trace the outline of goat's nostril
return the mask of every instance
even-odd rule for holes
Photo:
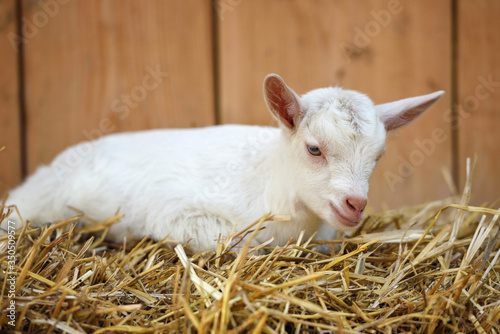
[[[367,203],[367,199],[366,198],[356,197],[349,197],[347,198],[346,199],[346,206],[352,211],[359,213],[363,212],[365,208]]]

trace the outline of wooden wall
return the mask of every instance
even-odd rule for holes
[[[500,5],[496,0],[388,1],[369,0],[147,0],[1,0],[0,5],[0,145],[8,148],[0,154],[0,192],[19,184],[24,169],[31,174],[39,164],[50,162],[56,154],[69,145],[113,132],[165,127],[204,126],[219,123],[274,124],[262,99],[262,80],[267,73],[279,73],[298,94],[323,86],[337,85],[362,91],[379,103],[440,90],[448,92],[444,98],[414,124],[392,134],[388,142],[387,151],[372,177],[370,199],[376,209],[415,204],[448,196],[450,192],[442,171],[462,184],[466,156],[478,155],[474,185],[474,202],[492,201],[500,197],[500,177],[497,171],[500,117],[499,23]],[[13,41],[22,29],[22,53]]]
[[[458,134],[458,161],[461,165],[460,172],[460,181],[465,180],[465,157],[478,158],[473,176],[473,185],[472,190],[475,201],[479,203],[500,198],[500,39],[499,35],[500,27],[500,1],[488,0],[475,0],[473,1],[460,1],[458,8],[458,101],[458,110],[456,130]]]
[[[18,55],[7,38],[7,35],[16,33],[16,7],[15,0],[6,0],[0,2],[0,30],[1,32],[0,45],[0,149],[5,146],[5,150],[0,153],[0,194],[8,188],[17,184],[21,181],[22,175],[22,165],[21,158],[22,152],[20,140],[21,136],[21,123],[19,99],[19,60]]]

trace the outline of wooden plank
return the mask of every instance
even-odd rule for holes
[[[0,1],[0,28],[1,32],[0,45],[0,137],[0,149],[4,146],[6,147],[5,151],[0,152],[0,197],[7,190],[13,187],[19,183],[21,179],[21,159],[20,136],[20,122],[18,92],[18,56],[16,52],[16,46],[15,42],[17,33],[16,28],[15,0]]]
[[[499,171],[500,161],[499,149],[500,135],[500,42],[498,35],[500,28],[500,2],[493,0],[483,0],[465,1],[459,0],[458,5],[458,95],[459,111],[458,115],[459,159],[460,180],[463,185],[466,176],[465,161],[467,157],[477,157],[477,163],[473,176],[472,203],[476,205],[500,199],[500,175]]]
[[[85,140],[97,138],[106,133],[164,127],[185,127],[209,125],[214,123],[211,21],[211,3],[200,0],[178,1],[151,0],[147,1],[119,0],[52,1],[53,9],[43,8],[43,3],[25,0],[24,5],[26,16],[34,24],[37,31],[26,45],[28,162],[30,172],[39,164],[49,162],[56,154],[69,145]],[[47,20],[43,22],[44,12]]]
[[[223,123],[275,124],[265,107],[262,96],[262,81],[265,75],[272,72],[280,74],[290,86],[300,94],[315,88],[332,85],[338,85],[367,93],[377,104],[442,89],[450,90],[450,0],[437,2],[430,0],[408,2],[351,0],[323,1],[273,1],[259,0],[237,2],[231,7],[227,1],[219,1],[219,22],[221,93],[221,118]],[[371,181],[370,202],[376,210],[386,206],[393,208],[442,198],[450,194],[440,171],[442,167],[450,169],[450,124],[446,117],[450,107],[449,94],[412,126],[398,131],[389,138],[386,156],[381,160]]]

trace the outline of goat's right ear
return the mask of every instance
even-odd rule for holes
[[[268,74],[264,81],[264,97],[268,107],[272,113],[282,124],[291,129],[295,128],[296,122],[300,113],[300,105],[297,96],[294,91],[287,86],[281,77],[276,74]]]

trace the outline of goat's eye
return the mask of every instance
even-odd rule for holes
[[[321,152],[319,148],[315,146],[308,145],[307,148],[310,154],[314,156],[321,156],[322,153]]]

